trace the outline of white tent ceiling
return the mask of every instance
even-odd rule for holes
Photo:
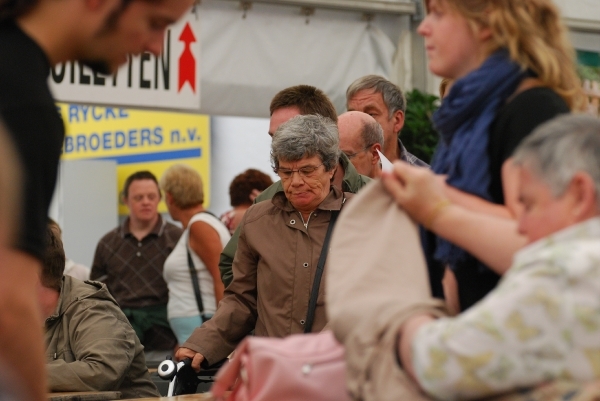
[[[600,34],[600,0],[554,0],[561,10],[565,18],[567,24],[571,29],[576,31],[593,32]]]
[[[248,1],[280,5],[291,5],[307,7],[314,7],[355,11],[372,12],[380,12],[392,14],[415,14],[417,7],[416,2],[409,0],[243,0]],[[231,1],[241,1],[239,0],[228,0]]]
[[[204,114],[267,117],[270,100],[280,89],[299,84],[309,84],[321,88],[331,97],[340,112],[345,109],[345,90],[354,79],[367,74],[378,74],[389,77],[395,74],[394,62],[398,43],[403,33],[411,32],[410,16],[405,13],[415,9],[412,2],[373,1],[371,5],[387,3],[403,7],[410,6],[405,11],[369,12],[359,8],[345,10],[317,7],[311,11],[296,5],[267,4],[275,1],[255,2],[246,10],[239,1],[204,0],[198,10],[201,26],[201,110]],[[320,0],[319,3],[358,5],[365,6],[368,1],[354,0]],[[283,0],[277,3],[290,3]],[[294,2],[305,3],[310,0]]]

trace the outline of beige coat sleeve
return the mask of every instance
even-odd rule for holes
[[[327,311],[331,326],[338,340],[345,345],[346,352],[348,389],[355,399],[379,401],[394,400],[422,400],[427,399],[401,368],[397,361],[397,333],[406,318],[418,311],[443,316],[443,302],[431,298],[426,266],[419,239],[416,226],[385,191],[380,181],[375,181],[364,188],[342,212],[333,234],[326,281],[327,289]]]

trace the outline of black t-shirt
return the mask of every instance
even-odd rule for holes
[[[491,180],[489,191],[494,203],[504,204],[504,197],[502,188],[501,173],[502,164],[511,156],[516,148],[524,138],[528,136],[536,127],[560,114],[570,112],[569,108],[565,101],[551,89],[543,87],[536,87],[522,92],[501,108],[490,128],[488,154],[490,162],[489,167]],[[482,268],[482,264],[473,257],[469,256],[455,267],[454,272],[458,281],[460,305],[463,310],[471,306],[481,299],[495,287],[500,277],[490,269]]]
[[[48,211],[55,187],[59,159],[64,138],[64,126],[47,84],[47,79],[50,69],[49,62],[43,50],[12,21],[0,23],[0,116],[3,120],[15,145],[21,164],[24,180],[17,248],[41,260],[45,247],[44,236]]]
[[[490,175],[491,179],[489,190],[493,202],[504,205],[504,197],[501,179],[501,171],[502,165],[512,154],[521,141],[531,133],[536,127],[560,114],[570,112],[568,105],[555,91],[545,87],[536,87],[522,92],[511,101],[502,107],[491,127],[488,149]]]

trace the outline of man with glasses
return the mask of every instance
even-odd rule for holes
[[[47,83],[49,69],[53,65],[71,60],[80,60],[102,72],[111,72],[127,60],[128,55],[149,51],[157,54],[161,51],[166,27],[180,18],[193,4],[193,0],[0,0],[0,115],[14,144],[22,168],[23,184],[22,209],[14,244],[7,254],[7,262],[0,265],[0,353],[0,359],[14,370],[27,394],[27,400],[41,401],[46,399],[46,385],[44,365],[42,330],[37,302],[36,278],[40,270],[45,246],[43,234],[45,229],[48,210],[53,194],[64,135],[64,128]]]
[[[368,75],[355,80],[347,89],[346,95],[348,111],[360,111],[373,117],[382,127],[385,141],[382,153],[391,161],[400,159],[417,166],[429,167],[427,163],[422,161],[407,151],[399,137],[405,120],[406,100],[401,90],[394,84],[381,76],[373,75]]]
[[[379,153],[383,148],[384,143],[383,130],[380,124],[372,117],[365,113],[355,111],[351,111],[343,114],[338,117],[338,125],[340,141],[340,149],[349,159],[358,172],[373,179],[378,178],[381,174],[381,163]]]

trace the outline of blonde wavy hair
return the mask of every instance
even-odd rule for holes
[[[204,198],[202,178],[198,172],[189,166],[182,164],[175,164],[168,168],[164,173],[160,180],[160,186],[162,190],[172,196],[174,204],[181,209],[186,209],[203,204]]]
[[[581,83],[576,71],[575,52],[567,36],[567,29],[561,19],[558,8],[549,0],[439,0],[441,4],[445,4],[466,18],[474,30],[481,28],[490,28],[492,34],[489,53],[503,47],[509,51],[510,57],[524,69],[529,69],[534,72],[543,85],[556,91],[566,102],[573,111],[583,110],[585,106],[585,99]],[[424,0],[427,8],[432,0]]]

